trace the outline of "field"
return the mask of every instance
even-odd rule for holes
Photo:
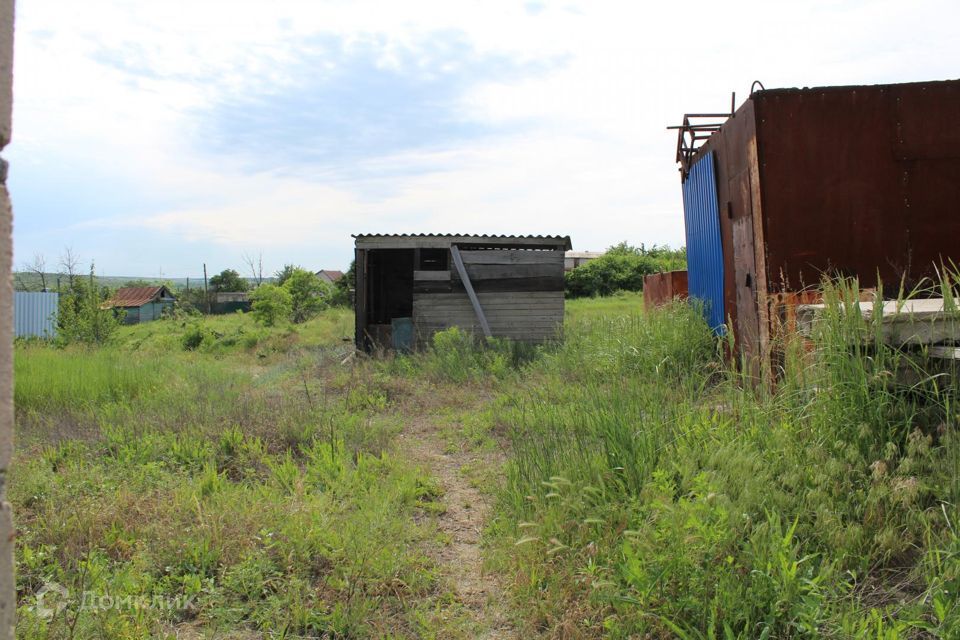
[[[335,308],[302,325],[264,329],[247,316],[166,320],[122,329],[116,344],[92,350],[22,344],[16,350],[17,449],[8,489],[17,521],[18,637],[31,638],[814,638],[960,637],[960,444],[956,378],[919,355],[859,344],[875,328],[832,308],[812,356],[788,347],[776,393],[747,383],[724,362],[722,348],[693,309],[680,305],[645,315],[636,294],[568,302],[563,343],[534,349],[497,342],[482,350],[456,330],[438,335],[433,349],[421,354],[373,359],[352,357],[352,314]]]

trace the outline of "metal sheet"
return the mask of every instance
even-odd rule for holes
[[[910,286],[925,277],[935,277],[934,264],[946,259],[960,260],[960,129],[955,122],[960,110],[960,81],[855,87],[835,87],[763,91],[755,95],[765,238],[771,291],[790,291],[817,284],[822,273],[859,276],[864,287],[874,285],[878,274],[886,286],[897,287],[902,276]]]
[[[662,272],[648,275],[644,277],[643,294],[644,306],[647,311],[666,304],[677,298],[683,299],[687,298],[688,286],[687,271],[683,270],[668,272]]]
[[[706,318],[711,328],[717,333],[723,333],[725,319],[724,308],[724,259],[721,241],[719,211],[713,151],[705,154],[690,167],[690,171],[683,183],[683,198],[687,251],[689,296],[702,301]]]
[[[19,292],[14,292],[14,327],[15,337],[29,337],[52,338],[56,336],[56,326],[59,294],[52,292]]]

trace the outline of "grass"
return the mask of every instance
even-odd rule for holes
[[[401,425],[393,413],[406,395],[404,384],[377,374],[375,362],[342,368],[341,335],[351,318],[340,310],[332,310],[306,325],[262,330],[243,317],[164,321],[123,329],[116,345],[98,349],[56,349],[34,344],[18,345],[15,358],[18,449],[8,491],[17,513],[18,637],[128,638],[181,636],[193,629],[206,637],[254,632],[270,637],[421,637],[448,623],[434,615],[435,604],[448,596],[433,563],[422,550],[438,536],[430,517],[440,490],[425,472],[395,454],[392,442]],[[52,584],[69,590],[62,609],[37,611],[37,596]],[[207,338],[201,348],[185,348],[183,338],[198,324]],[[248,343],[231,336],[254,335]],[[58,591],[43,597],[57,602]]]
[[[183,637],[314,637],[471,638],[480,632],[428,550],[451,542],[437,530],[443,487],[413,461],[398,436],[412,420],[434,424],[446,454],[470,456],[459,472],[496,501],[484,538],[488,569],[502,579],[522,636],[552,638],[884,638],[960,637],[960,446],[957,378],[918,351],[882,345],[879,321],[863,322],[849,287],[832,287],[814,351],[787,343],[776,391],[757,390],[732,369],[696,309],[680,304],[645,315],[638,294],[568,302],[563,341],[533,348],[496,342],[481,350],[460,331],[445,332],[426,353],[344,361],[353,319],[347,311],[331,310],[305,325],[261,328],[247,316],[171,320],[124,328],[116,344],[97,350],[59,350],[31,344],[16,347],[17,452],[8,488],[17,517],[18,633],[21,637],[96,638]],[[72,593],[52,616],[36,611],[37,596],[53,582]],[[110,607],[80,607],[84,593],[111,597]],[[165,606],[137,607],[138,598]]]
[[[841,299],[853,299],[849,291],[831,288],[826,295],[832,302],[812,357],[793,349],[776,393],[758,393],[727,368],[697,312],[683,305],[651,314],[568,323],[566,345],[543,358],[522,389],[512,394],[513,410],[502,420],[511,426],[512,456],[491,537],[498,541],[497,567],[513,576],[514,598],[534,630],[549,636],[727,638],[863,637],[867,638],[956,637],[960,634],[958,509],[960,458],[956,378],[934,374],[922,356],[860,338],[877,334],[880,325],[863,322],[859,314],[842,312]],[[902,385],[896,373],[906,366],[913,375]]]

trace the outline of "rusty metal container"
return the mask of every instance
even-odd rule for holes
[[[649,311],[670,302],[676,298],[685,299],[688,294],[688,272],[684,270],[662,272],[648,275],[644,277],[643,294],[645,310]]]
[[[686,116],[677,142],[684,188],[706,157],[713,163],[722,254],[723,308],[740,350],[751,356],[767,354],[771,323],[769,297],[816,286],[824,275],[857,276],[865,287],[874,285],[879,277],[885,286],[913,285],[936,275],[937,266],[950,260],[960,262],[960,94],[960,80],[886,85],[762,90],[753,93],[733,114],[714,124],[695,124],[697,115]]]

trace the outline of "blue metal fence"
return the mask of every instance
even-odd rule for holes
[[[56,336],[56,324],[59,294],[55,292],[24,292],[16,291],[14,295],[14,331],[15,337],[31,337],[52,338]]]
[[[688,263],[689,295],[702,301],[707,321],[713,330],[718,334],[723,332],[725,319],[724,298],[724,263],[720,232],[719,210],[713,152],[709,152],[692,166],[683,184],[683,199]]]

